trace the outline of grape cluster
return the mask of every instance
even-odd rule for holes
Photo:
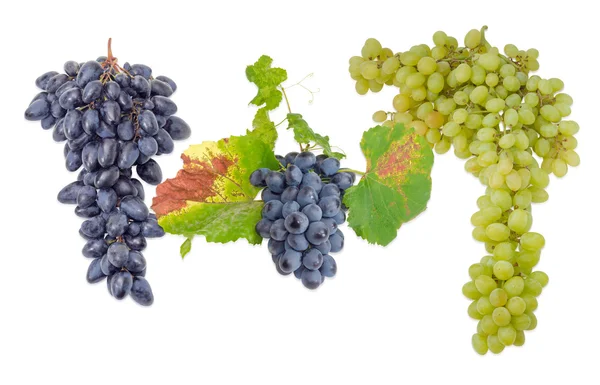
[[[109,41],[109,56],[82,63],[67,61],[64,66],[64,73],[48,72],[36,79],[36,85],[43,90],[33,100],[25,112],[25,119],[40,120],[43,129],[53,128],[53,139],[58,142],[66,141],[64,153],[68,170],[74,172],[83,167],[76,181],[64,187],[58,194],[59,202],[76,205],[75,214],[86,219],[80,227],[80,235],[87,241],[82,251],[84,256],[92,259],[87,274],[87,282],[94,283],[107,279],[109,293],[119,300],[129,295],[139,304],[147,306],[153,304],[153,294],[146,278],[146,261],[141,252],[147,246],[146,238],[161,237],[165,233],[144,202],[144,188],[140,181],[132,177],[134,165],[139,178],[154,186],[162,181],[161,167],[150,157],[173,152],[173,141],[190,137],[190,127],[181,119],[174,115],[178,108],[169,98],[176,89],[176,84],[164,75],[153,78],[151,67],[141,64],[119,66],[111,51]]]
[[[265,203],[262,213],[262,219],[256,224],[256,231],[264,238],[269,238],[268,247],[278,272],[283,275],[294,274],[308,289],[316,289],[323,283],[326,277],[333,277],[337,270],[336,262],[330,253],[339,252],[344,246],[344,235],[338,227],[346,221],[345,207],[342,202],[345,190],[354,185],[355,173],[340,170],[340,160],[324,155],[315,156],[312,152],[304,151],[300,153],[290,152],[285,157],[277,156],[282,170],[275,171],[265,168],[255,170],[250,177],[251,184],[258,187],[267,187],[261,192],[262,199]]]
[[[559,177],[565,176],[569,166],[577,166],[580,161],[576,152],[578,125],[575,121],[563,119],[571,114],[572,97],[561,91],[565,84],[558,78],[545,79],[529,73],[539,68],[537,49],[521,50],[511,44],[504,46],[504,55],[485,40],[485,27],[481,30],[473,29],[466,34],[463,47],[459,47],[457,40],[440,30],[433,35],[434,47],[423,44],[413,46],[408,51],[394,53],[374,39],[367,39],[359,56],[351,57],[349,70],[359,94],[380,91],[384,85],[396,86],[400,90],[393,100],[394,112],[376,111],[372,119],[386,126],[402,123],[427,139],[437,153],[442,154],[453,148],[456,156],[466,160],[465,168],[486,186],[486,193],[477,200],[479,210],[471,218],[474,239],[484,243],[489,254],[470,267],[469,274],[472,280],[463,287],[463,293],[473,301],[468,310],[469,315],[480,322],[472,341],[475,350],[482,355],[489,351],[499,353],[506,346],[524,344],[524,330],[532,330],[538,324],[533,312],[537,307],[537,297],[549,280],[545,273],[533,271],[545,242],[543,235],[530,231],[532,224],[531,204],[546,202],[550,172]]]

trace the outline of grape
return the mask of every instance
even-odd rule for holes
[[[342,250],[344,240],[342,232],[338,229],[338,225],[344,224],[346,217],[341,204],[342,190],[351,186],[355,180],[354,173],[340,170],[339,160],[322,154],[317,156],[307,152],[298,153],[292,152],[284,156],[275,156],[283,168],[282,172],[263,169],[255,170],[250,176],[250,183],[258,187],[265,187],[261,194],[264,203],[261,220],[256,224],[256,232],[264,238],[269,238],[268,247],[277,271],[284,276],[293,273],[296,278],[300,279],[305,287],[312,289],[319,287],[326,277],[333,277],[337,269],[335,261],[328,253]],[[323,178],[331,179],[332,183],[323,183]],[[324,209],[329,216],[325,216]]]
[[[132,178],[132,167],[136,164],[139,177],[150,184],[159,184],[162,180],[162,171],[151,155],[173,152],[173,140],[186,139],[191,135],[190,127],[181,119],[173,115],[178,109],[169,97],[177,87],[169,77],[160,76],[150,81],[152,70],[143,64],[125,65],[129,72],[124,72],[110,53],[105,57],[83,63],[69,61],[64,64],[65,75],[50,71],[37,78],[36,85],[44,90],[33,99],[25,113],[27,120],[40,120],[43,129],[53,128],[53,139],[58,142],[65,141],[65,164],[68,170],[75,171],[84,166],[76,181],[66,186],[58,193],[58,200],[63,203],[76,204],[75,214],[88,219],[81,224],[80,234],[88,240],[82,250],[83,256],[94,259],[88,268],[87,279],[92,284],[108,276],[109,292],[119,300],[129,294],[141,305],[150,305],[153,301],[152,289],[143,277],[146,273],[146,261],[139,251],[146,247],[146,237],[159,237],[164,235],[164,231],[143,201],[145,196],[143,187],[139,180]]]

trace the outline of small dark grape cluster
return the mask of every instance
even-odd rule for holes
[[[73,172],[83,167],[76,181],[63,188],[57,196],[61,203],[76,204],[75,214],[86,219],[80,227],[80,235],[87,241],[82,251],[84,256],[92,259],[87,274],[88,283],[97,283],[107,277],[109,293],[117,299],[122,299],[129,295],[139,304],[147,306],[152,304],[154,299],[150,285],[145,278],[147,262],[141,252],[146,246],[146,238],[161,237],[165,233],[144,202],[144,188],[140,181],[132,176],[134,165],[140,179],[155,186],[162,181],[162,170],[151,156],[171,153],[174,149],[174,141],[190,137],[190,127],[181,119],[175,116],[178,107],[169,98],[178,87],[170,78],[162,76],[153,77],[151,67],[141,64],[119,66],[111,51],[109,41],[109,56],[82,63],[67,61],[64,66],[64,73],[48,72],[36,79],[36,85],[43,90],[33,100],[25,112],[26,120],[40,120],[43,129],[53,128],[53,139],[58,142],[66,141],[65,150],[66,168]]]
[[[324,281],[326,277],[334,277],[338,268],[336,262],[330,253],[340,251],[344,244],[344,235],[338,227],[346,221],[346,209],[342,202],[345,190],[354,185],[355,173],[340,170],[340,163],[338,159],[324,155],[315,156],[312,152],[290,152],[285,157],[277,156],[282,169],[277,171],[264,168],[258,169],[251,174],[250,179],[251,184],[257,187],[265,187],[262,191],[262,198],[265,203],[262,213],[262,219],[256,224],[256,232],[269,240],[268,247],[278,272],[283,275],[294,274],[308,289],[317,289]]]

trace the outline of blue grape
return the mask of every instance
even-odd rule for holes
[[[95,61],[88,61],[80,68],[77,76],[76,81],[79,87],[84,88],[90,81],[97,80],[104,71],[100,64]]]
[[[301,234],[305,232],[309,226],[309,221],[308,217],[304,214],[300,212],[293,212],[285,218],[285,227],[289,233],[294,234]]]
[[[317,193],[318,194],[322,189],[323,185],[321,179],[318,174],[317,174],[313,172],[307,172],[303,177],[302,182],[300,186],[302,187],[307,186],[314,188]]]
[[[62,189],[58,194],[57,198],[59,202],[67,204],[76,204],[78,195],[80,190],[84,185],[81,181],[77,181],[69,184]]]
[[[144,237],[149,238],[154,238],[161,237],[165,235],[164,229],[160,226],[156,220],[149,219],[142,223],[141,228],[141,232]],[[133,235],[138,235],[136,234],[130,234]]]
[[[177,111],[177,107],[175,103],[166,97],[157,95],[151,98],[151,100],[154,104],[153,113],[166,116],[174,115]]]
[[[49,80],[49,79],[58,74],[58,72],[54,71],[50,71],[43,74],[36,79],[35,83],[38,88],[42,89],[46,89],[46,86]]]
[[[285,250],[285,242],[281,241],[278,241],[272,238],[268,240],[268,248],[269,252],[273,255],[277,255],[283,253]]]
[[[126,244],[130,249],[140,251],[144,250],[146,248],[147,244],[146,238],[142,235],[132,236],[128,234],[124,234],[123,238]]]
[[[282,173],[275,171],[270,171],[267,175],[265,179],[266,184],[269,189],[273,192],[277,194],[281,194],[285,188],[285,177]]]
[[[313,222],[321,220],[322,216],[322,210],[317,204],[311,203],[303,208],[302,211],[307,217],[310,222]]]
[[[296,156],[293,163],[297,166],[304,172],[305,172],[314,166],[316,162],[316,157],[313,153],[309,152],[302,152]]]
[[[267,175],[271,170],[267,168],[261,168],[254,171],[253,172],[250,177],[250,182],[253,186],[258,187],[265,187],[266,183],[265,179]]]
[[[144,202],[138,197],[130,196],[126,196],[121,200],[120,205],[121,211],[123,212],[130,218],[137,221],[144,221],[148,216],[149,212],[148,208]]]
[[[141,305],[145,306],[149,306],[153,304],[154,298],[153,293],[150,286],[148,282],[145,278],[138,276],[134,277],[132,286],[130,291],[130,295],[134,301]]]
[[[158,123],[155,115],[152,111],[144,110],[138,117],[138,121],[141,128],[149,135],[157,135],[159,128]]]
[[[97,193],[97,203],[99,207],[103,212],[108,213],[115,209],[117,202],[118,198],[116,192],[111,188],[107,188],[109,189],[103,188],[105,189],[99,189]]]
[[[278,263],[279,267],[282,271],[286,273],[290,273],[294,271],[300,267],[302,263],[301,261],[302,253],[294,250],[287,250],[279,259]]]
[[[331,252],[337,252],[341,251],[344,245],[344,237],[336,232],[330,236],[329,240],[331,244]]]
[[[339,172],[332,177],[331,182],[332,183],[337,185],[340,189],[340,190],[344,190],[352,186],[354,181],[352,176],[351,173],[343,172]]]
[[[275,200],[271,200],[273,201],[266,202],[262,210],[262,214],[263,218],[266,218],[272,221],[282,218],[282,211],[283,205],[281,201]]]
[[[115,163],[118,153],[118,143],[116,139],[110,138],[104,138],[100,143],[98,150],[98,162],[102,168],[106,168],[111,166]]]
[[[120,236],[124,234],[128,226],[128,219],[126,215],[119,212],[111,213],[106,222],[106,233],[112,237],[116,237]]]
[[[280,198],[283,204],[284,203],[295,201],[298,194],[299,190],[297,187],[293,186],[287,186],[283,191]]]
[[[114,81],[109,81],[105,83],[104,87],[104,91],[107,98],[112,100],[115,101],[119,97],[121,90],[121,88],[119,84]]]
[[[165,126],[165,130],[171,135],[172,139],[177,140],[181,140],[188,139],[191,134],[191,130],[189,125],[182,119],[178,117],[174,116],[169,116],[169,117]]]
[[[328,196],[335,196],[340,197],[340,191],[339,187],[335,184],[331,183],[327,183],[329,184],[325,184],[319,194],[320,199],[327,197]]]
[[[321,252],[317,249],[311,248],[304,252],[302,261],[305,268],[311,270],[318,270],[322,266],[323,260],[323,256]]]
[[[77,197],[77,203],[78,207],[82,208],[86,208],[90,206],[96,202],[97,196],[97,192],[95,188],[91,186],[83,186],[79,191]]]
[[[285,158],[286,162],[289,168],[289,165],[294,163],[295,159],[299,153],[297,152],[291,152],[287,154],[286,153]]]
[[[266,188],[262,190],[261,195],[261,199],[265,202],[273,201],[276,200],[280,200],[280,194],[277,194],[271,191],[270,189]]]
[[[291,201],[284,203],[284,204],[282,208],[282,216],[285,218],[294,212],[298,212],[300,209],[300,205],[295,201]]]
[[[154,138],[152,137],[142,137],[138,142],[138,146],[140,153],[150,157],[151,156],[155,156],[158,151],[158,144]]]
[[[102,83],[98,80],[93,80],[88,83],[83,89],[82,98],[83,102],[90,103],[98,99],[102,96],[103,87]]]
[[[132,288],[133,284],[133,277],[129,272],[125,271],[117,272],[114,277],[111,281],[111,293],[115,298],[120,300],[126,297],[130,292]]]
[[[287,237],[286,242],[289,246],[291,248],[297,251],[303,251],[309,248],[309,243],[304,234],[289,234]]]
[[[321,199],[318,204],[322,211],[322,215],[327,218],[329,217],[333,217],[339,213],[341,206],[341,201],[338,197],[334,196],[328,196]]]
[[[139,177],[147,183],[153,185],[158,185],[162,180],[162,171],[160,167],[157,162],[152,159],[143,164],[139,164],[136,168],[137,173]]]
[[[331,158],[324,159],[321,163],[320,162],[319,168],[322,174],[326,176],[331,176],[335,174],[339,171],[340,165],[340,163],[338,159],[329,157]]]
[[[287,168],[285,172],[285,182],[286,182],[288,186],[298,186],[302,182],[304,174],[303,174],[301,169],[295,165],[291,163]]]
[[[331,240],[331,236],[337,232],[338,226],[334,219],[332,218],[322,218],[321,221],[327,225],[329,230],[330,238]]]
[[[95,283],[99,282],[107,276],[102,272],[102,270],[100,264],[100,259],[95,259],[93,260],[92,260],[89,266],[86,276],[87,281],[90,283]]]
[[[104,239],[94,239],[86,242],[82,250],[83,255],[88,258],[100,258],[107,252],[108,246]]]
[[[146,260],[141,252],[135,250],[131,250],[128,254],[127,262],[124,266],[129,272],[133,274],[143,272],[146,268]]]
[[[128,260],[129,256],[129,248],[124,244],[120,242],[114,242],[108,247],[107,254],[107,258],[110,263],[117,268],[121,268],[125,266]]]
[[[111,166],[108,168],[102,169],[98,171],[95,177],[94,182],[95,186],[100,189],[103,188],[107,188],[111,187],[115,184],[119,177],[119,169],[115,166]]]
[[[318,250],[324,255],[328,254],[331,250],[331,244],[329,240],[329,239],[319,245],[313,245],[312,247]]]
[[[319,270],[311,270],[307,269],[302,272],[301,277],[301,281],[304,286],[309,289],[313,290],[319,287],[322,281],[321,274]]]
[[[334,258],[328,254],[324,254],[326,255],[323,255],[323,263],[320,269],[319,270],[322,276],[332,278],[330,277],[334,277],[337,271],[337,266],[336,262]]]
[[[299,204],[301,208],[302,208],[310,204],[317,203],[318,201],[318,195],[316,191],[313,187],[307,186],[305,186],[300,189],[297,196],[297,201]]]
[[[313,222],[309,225],[305,235],[307,239],[311,244],[315,245],[319,245],[323,243],[328,240],[329,236],[329,227],[324,223],[319,221],[317,222]]]
[[[270,238],[275,240],[278,241],[285,241],[288,235],[288,231],[287,231],[285,226],[284,219],[278,219],[273,222],[273,223],[270,229]]]
[[[274,222],[268,219],[264,218],[257,222],[257,223],[255,227],[256,232],[264,238],[270,238],[270,229],[273,223]]]
[[[80,228],[82,234],[91,239],[97,239],[102,237],[105,231],[105,227],[106,223],[102,218],[98,216],[87,220],[83,222]]]
[[[154,79],[150,81],[151,93],[154,95],[159,95],[163,96],[168,97],[172,95],[174,91],[169,84],[160,80]]]

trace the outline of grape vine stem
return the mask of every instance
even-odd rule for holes
[[[280,86],[280,88],[284,97],[287,107],[288,111],[290,114],[292,113],[289,101],[284,87],[282,86]]]

